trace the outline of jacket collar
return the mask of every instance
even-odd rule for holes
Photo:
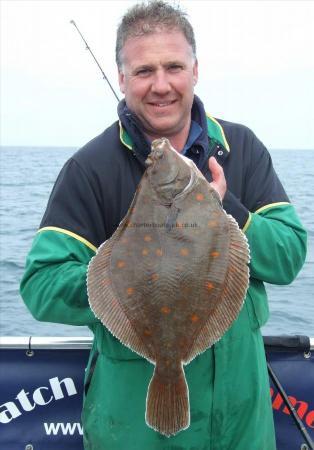
[[[230,152],[230,148],[223,129],[222,127],[216,119],[207,113],[206,112],[207,124],[207,131],[209,138],[216,140],[224,149],[225,151]]]
[[[120,130],[120,136],[121,142],[134,152],[137,157],[142,164],[145,165],[145,161],[149,154],[151,149],[148,141],[142,132],[140,123],[137,117],[134,113],[130,111],[126,104],[124,99],[118,103],[118,111]]]
[[[208,157],[209,153],[214,154],[218,152],[220,159],[225,159],[229,153],[230,149],[222,127],[217,120],[205,112],[203,104],[195,94],[191,112],[192,119],[200,125],[203,131],[197,139],[194,144],[200,146],[203,150],[205,155]],[[150,152],[150,144],[144,135],[141,130],[141,125],[136,115],[129,110],[124,99],[118,104],[118,110],[120,133],[120,140],[126,147],[133,151],[143,165]],[[214,146],[210,145],[211,142]]]

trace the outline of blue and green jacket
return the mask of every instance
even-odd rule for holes
[[[91,329],[95,337],[86,377],[89,387],[84,403],[83,415],[84,441],[86,450],[264,450],[275,450],[275,443],[268,380],[260,328],[268,319],[268,305],[264,282],[276,284],[289,284],[294,279],[304,263],[306,252],[306,233],[276,174],[268,151],[251,130],[244,126],[216,119],[205,113],[202,102],[195,96],[191,118],[201,127],[201,133],[185,153],[194,160],[207,179],[212,181],[207,162],[210,156],[214,156],[224,169],[228,188],[223,203],[224,209],[235,218],[247,237],[250,247],[250,284],[244,305],[238,318],[220,341],[190,363],[185,369],[190,392],[191,426],[172,438],[163,437],[145,425],[145,397],[153,366],[116,340],[94,315],[89,306],[86,285],[87,266],[99,246],[112,235],[127,212],[136,189],[145,169],[144,162],[149,152],[149,144],[141,132],[137,120],[121,101],[119,108],[119,120],[73,155],[65,164],[56,181],[39,229],[27,258],[25,273],[21,282],[21,294],[32,315],[39,320],[74,325],[86,325]],[[95,353],[99,356],[92,375],[88,372]]]

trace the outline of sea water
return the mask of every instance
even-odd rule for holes
[[[38,322],[34,320],[26,308],[19,294],[19,283],[23,273],[26,256],[43,215],[50,192],[57,175],[65,161],[75,152],[76,148],[28,147],[1,147],[0,152],[0,272],[0,336],[90,336],[88,328]],[[275,168],[308,233],[308,253],[306,263],[295,281],[289,286],[267,286],[270,306],[270,319],[262,331],[264,335],[303,334],[314,337],[314,275],[313,271],[314,257],[314,194],[313,190],[314,150],[272,150],[271,154]]]

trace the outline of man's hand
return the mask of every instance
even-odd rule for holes
[[[211,171],[213,181],[210,183],[211,187],[215,189],[218,193],[220,196],[221,200],[223,200],[225,194],[227,189],[227,185],[223,169],[218,163],[214,157],[210,157],[208,161],[209,170]]]

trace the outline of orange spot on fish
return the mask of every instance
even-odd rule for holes
[[[162,249],[156,249],[156,252],[155,252],[157,256],[162,256],[163,252]]]
[[[150,329],[146,328],[144,331],[144,335],[147,336],[151,336],[152,335],[152,331]]]
[[[147,242],[151,242],[152,241],[152,237],[149,235],[145,235],[144,237],[144,241]]]
[[[118,268],[122,268],[125,267],[126,263],[124,262],[126,261],[120,260],[118,261],[117,262],[117,266]]]
[[[132,295],[134,292],[134,288],[132,287],[128,287],[127,290],[126,289],[128,295]]]
[[[171,310],[168,306],[164,306],[159,310],[164,314],[168,314],[172,311]]]
[[[189,250],[187,248],[183,248],[180,250],[180,254],[183,256],[187,256],[189,254]]]
[[[209,290],[213,289],[214,286],[213,283],[209,282],[206,282],[206,288]]]
[[[203,201],[204,199],[204,195],[201,193],[197,193],[195,197],[197,201]]]
[[[195,314],[194,313],[191,317],[191,321],[194,323],[198,321],[199,320],[199,316],[198,316]]]
[[[142,251],[142,255],[145,256],[147,256],[149,254],[149,250],[146,248],[145,247]]]
[[[159,279],[159,275],[156,273],[155,273],[151,275],[151,280],[153,281],[157,281]]]
[[[221,254],[219,252],[215,251],[214,251],[210,253],[210,257],[211,256],[214,258],[219,256]]]
[[[217,226],[217,221],[213,220],[209,220],[211,221],[208,221],[208,227],[211,228]]]

